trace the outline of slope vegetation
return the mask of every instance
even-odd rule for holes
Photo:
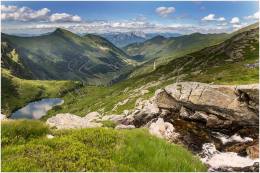
[[[128,110],[133,108],[137,99],[139,98],[145,99],[153,95],[155,90],[163,87],[169,84],[179,81],[194,81],[219,84],[241,84],[258,83],[259,79],[258,71],[259,72],[258,62],[259,54],[259,44],[258,35],[259,28],[245,30],[236,34],[231,38],[222,43],[204,49],[175,59],[171,61],[167,64],[159,67],[151,73],[137,76],[111,86],[112,87],[105,87],[87,86],[83,87],[77,92],[73,92],[69,95],[64,96],[65,103],[57,109],[50,111],[47,117],[55,115],[58,112],[69,112],[77,115],[84,116],[89,112],[94,111],[102,112],[107,114],[111,113],[120,114],[125,110]]]
[[[202,164],[200,160],[185,149],[180,146],[171,144],[163,140],[150,135],[145,129],[127,130],[117,130],[105,128],[59,131],[49,129],[46,125],[41,122],[36,121],[16,121],[2,122],[2,160],[1,158],[2,171],[10,172],[15,171],[28,172],[32,171],[36,172],[40,171],[45,172],[69,172],[110,171],[114,172],[127,171],[139,172],[144,171],[206,171],[206,166]],[[45,136],[49,134],[55,135],[53,139],[49,139]]]
[[[47,79],[62,80],[83,80],[90,84],[108,84],[113,80],[115,81],[122,74],[129,71],[132,67],[132,62],[125,53],[106,40],[101,37],[93,35],[87,35],[82,37],[72,33],[63,29],[56,29],[54,32],[46,35],[31,37],[21,37],[2,34],[2,43],[7,44],[15,50],[20,56],[21,61],[28,71],[31,72],[33,79],[38,79],[43,80]]]

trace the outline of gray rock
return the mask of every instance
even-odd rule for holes
[[[57,114],[57,115],[52,117],[48,119],[47,119],[46,123],[51,127],[55,127],[58,129],[65,129],[82,128],[89,128],[100,127],[103,125],[100,123],[92,122],[92,121],[84,117],[83,118],[69,113],[64,113],[66,114]]]
[[[163,122],[165,121],[161,118],[157,118],[159,119],[155,122],[151,123],[150,128],[149,126],[149,130],[150,134],[151,134],[160,138],[163,138],[167,140],[175,140],[178,136],[178,134],[176,133],[174,128],[172,124],[168,122]]]
[[[117,130],[124,129],[133,129],[136,127],[133,125],[126,125],[120,124],[116,126],[115,129],[119,129]]]
[[[124,120],[126,116],[124,115],[107,115],[102,117],[102,121],[104,121],[108,120],[112,121],[116,123],[120,123]]]
[[[155,117],[159,116],[160,112],[160,110],[157,105],[153,99],[149,100],[139,100],[136,106],[136,111],[133,112],[133,117],[134,119],[133,124],[138,127],[145,124]]]
[[[87,114],[84,118],[85,119],[88,121],[100,121],[101,117],[100,119],[101,115],[97,112],[91,112]]]

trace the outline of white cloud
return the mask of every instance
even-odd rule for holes
[[[15,6],[9,7],[11,6],[5,6],[5,12],[2,12],[1,19],[4,20],[8,20],[23,21],[40,20],[44,20],[48,19],[48,15],[50,11],[49,9],[45,8],[43,8],[39,10],[33,10],[27,7],[24,7],[18,8]],[[0,7],[3,8],[3,6]],[[9,9],[9,11],[6,10]]]
[[[222,23],[218,23],[217,26],[227,26],[229,24],[226,22],[220,22]]]
[[[252,20],[258,20],[260,15],[260,12],[259,11],[257,12],[252,15],[244,17],[245,19]]]
[[[217,18],[216,19],[215,14],[210,14],[206,16],[201,19],[203,21],[218,21],[222,22],[226,20],[224,17],[221,17]]]
[[[221,17],[216,20],[220,21],[224,21],[227,20],[223,17]]]
[[[209,14],[209,15],[202,18],[203,21],[211,21],[215,20],[215,14]]]
[[[17,7],[15,6],[11,6],[1,5],[1,12],[10,12],[18,10],[17,9]]]
[[[1,5],[2,15],[1,13],[1,18],[2,20],[11,21],[21,21],[25,22],[38,21],[44,21],[49,22],[47,21],[54,22],[80,22],[81,20],[80,16],[76,15],[73,15],[65,13],[58,13],[50,14],[50,10],[47,8],[43,8],[38,10],[34,10],[30,8],[26,7],[22,7],[18,8],[17,6],[9,6]]]
[[[42,23],[36,22],[31,24],[27,24],[19,25],[19,27],[15,26],[10,26],[4,25],[3,32],[12,33],[28,33],[29,30],[32,33],[44,33],[53,31],[55,28],[60,27],[71,31],[77,33],[96,33],[117,32],[123,32],[142,31],[146,33],[163,32],[174,32],[178,33],[187,34],[196,32],[205,33],[218,33],[227,32],[227,27],[225,26],[218,27],[214,26],[209,27],[205,26],[202,27],[197,25],[187,24],[182,24],[174,23],[166,25],[164,24],[149,22],[145,21],[127,20],[122,21],[93,21],[85,22],[83,21],[79,23],[71,22],[48,22]]]
[[[155,8],[157,9],[155,10],[157,14],[163,17],[166,17],[170,14],[175,12],[175,8],[173,7],[157,7],[159,8]]]
[[[81,18],[77,15],[72,15],[65,13],[54,13],[56,14],[52,14],[50,17],[50,21],[53,22],[80,22],[81,20]]]
[[[240,23],[240,19],[237,17],[233,17],[230,22],[232,24],[239,24]]]

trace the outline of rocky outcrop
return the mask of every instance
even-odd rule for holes
[[[227,165],[223,162],[222,165],[217,165],[214,169],[222,168],[225,169],[239,170],[239,166],[242,170],[255,169],[251,158],[255,158],[259,157],[257,148],[253,147],[258,139],[258,124],[259,116],[258,112],[259,108],[259,102],[258,98],[259,94],[258,84],[233,86],[227,85],[214,85],[195,82],[182,82],[169,85],[162,89],[157,90],[152,98],[148,100],[137,100],[135,109],[120,122],[127,122],[126,125],[132,124],[138,127],[144,127],[148,128],[150,133],[160,138],[163,138],[171,142],[178,143],[184,145],[194,153],[202,152],[204,143],[210,143],[214,144],[214,153],[213,150],[214,159],[208,158],[204,161],[212,165],[215,159],[221,159],[228,156],[233,159],[239,159]]]
[[[82,128],[88,128],[101,127],[102,125],[101,123],[95,122],[98,118],[98,114],[94,113],[88,114],[88,115],[84,117],[80,117],[69,113],[64,113],[66,114],[58,114],[48,119],[47,119],[46,123],[51,127],[54,127],[58,129],[63,129]]]
[[[128,116],[126,116],[122,122],[128,118],[128,124],[131,123],[138,127],[143,126],[154,118],[163,117],[164,119],[171,118],[181,118],[181,119],[203,123],[207,128],[214,129],[227,129],[231,127],[244,126],[249,126],[258,127],[259,113],[258,115],[259,105],[259,99],[258,101],[259,91],[258,84],[234,86],[222,85],[213,85],[195,82],[180,82],[169,85],[162,89],[157,90],[154,97],[149,100],[144,100],[138,99],[137,101],[135,110]]]
[[[258,102],[259,90],[257,84],[249,85],[234,86],[218,85],[211,85],[202,83],[194,82],[181,82],[170,85],[159,91],[156,96],[156,103],[159,108],[173,110],[179,112],[179,116],[182,118],[194,121],[200,121],[206,123],[207,127],[212,128],[222,128],[228,127],[232,125],[253,126],[258,126],[258,108],[259,100]]]

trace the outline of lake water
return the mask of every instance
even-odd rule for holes
[[[59,98],[50,98],[48,99],[43,99],[39,101],[29,103],[29,104],[22,108],[11,114],[11,118],[14,119],[39,119],[43,116],[46,115],[47,111],[51,110],[54,106],[63,104],[64,102],[65,101]]]

